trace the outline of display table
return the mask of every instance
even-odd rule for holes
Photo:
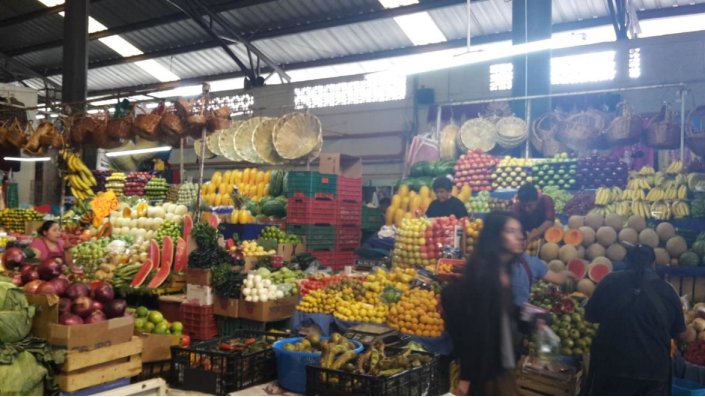
[[[678,378],[686,379],[697,383],[705,386],[705,366],[701,366],[689,363],[683,357],[680,353],[676,355],[673,361],[673,377]]]

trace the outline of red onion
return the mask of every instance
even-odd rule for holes
[[[83,318],[85,318],[91,314],[93,310],[92,309],[92,299],[86,296],[81,296],[74,300],[71,308],[71,312]]]
[[[65,313],[60,316],[59,321],[60,324],[65,325],[71,326],[74,325],[79,325],[84,323],[82,318],[76,315],[69,313]]]
[[[114,299],[114,292],[112,287],[109,283],[101,282],[93,291],[93,297],[97,300],[103,303],[108,303]]]
[[[3,255],[3,263],[7,269],[13,269],[21,266],[22,262],[24,261],[26,257],[23,251],[16,247],[12,247],[7,249]]]
[[[43,261],[37,268],[38,274],[41,279],[47,281],[51,280],[57,277],[61,274],[61,268],[62,264],[55,258],[51,258]]]

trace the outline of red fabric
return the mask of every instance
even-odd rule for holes
[[[552,198],[547,195],[540,194],[537,207],[535,213],[526,213],[522,211],[519,202],[515,202],[513,209],[514,212],[519,219],[526,232],[528,232],[539,226],[546,221],[554,221],[556,216],[555,211],[555,206]]]
[[[39,252],[38,259],[43,260],[48,259],[54,257],[59,257],[63,258],[64,254],[64,244],[61,240],[58,242],[56,250],[50,250],[47,244],[43,238],[35,238],[29,247],[35,249]]]

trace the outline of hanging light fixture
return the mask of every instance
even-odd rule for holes
[[[159,147],[149,148],[128,150],[109,152],[105,154],[107,157],[117,157],[133,155],[141,154],[152,153],[164,152],[172,150],[172,146],[161,146]]]

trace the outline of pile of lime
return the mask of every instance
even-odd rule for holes
[[[158,311],[150,311],[147,307],[141,306],[134,309],[135,321],[135,327],[137,331],[165,335],[174,335],[181,336],[183,331],[183,325],[180,321],[169,322],[165,319],[162,313]]]

